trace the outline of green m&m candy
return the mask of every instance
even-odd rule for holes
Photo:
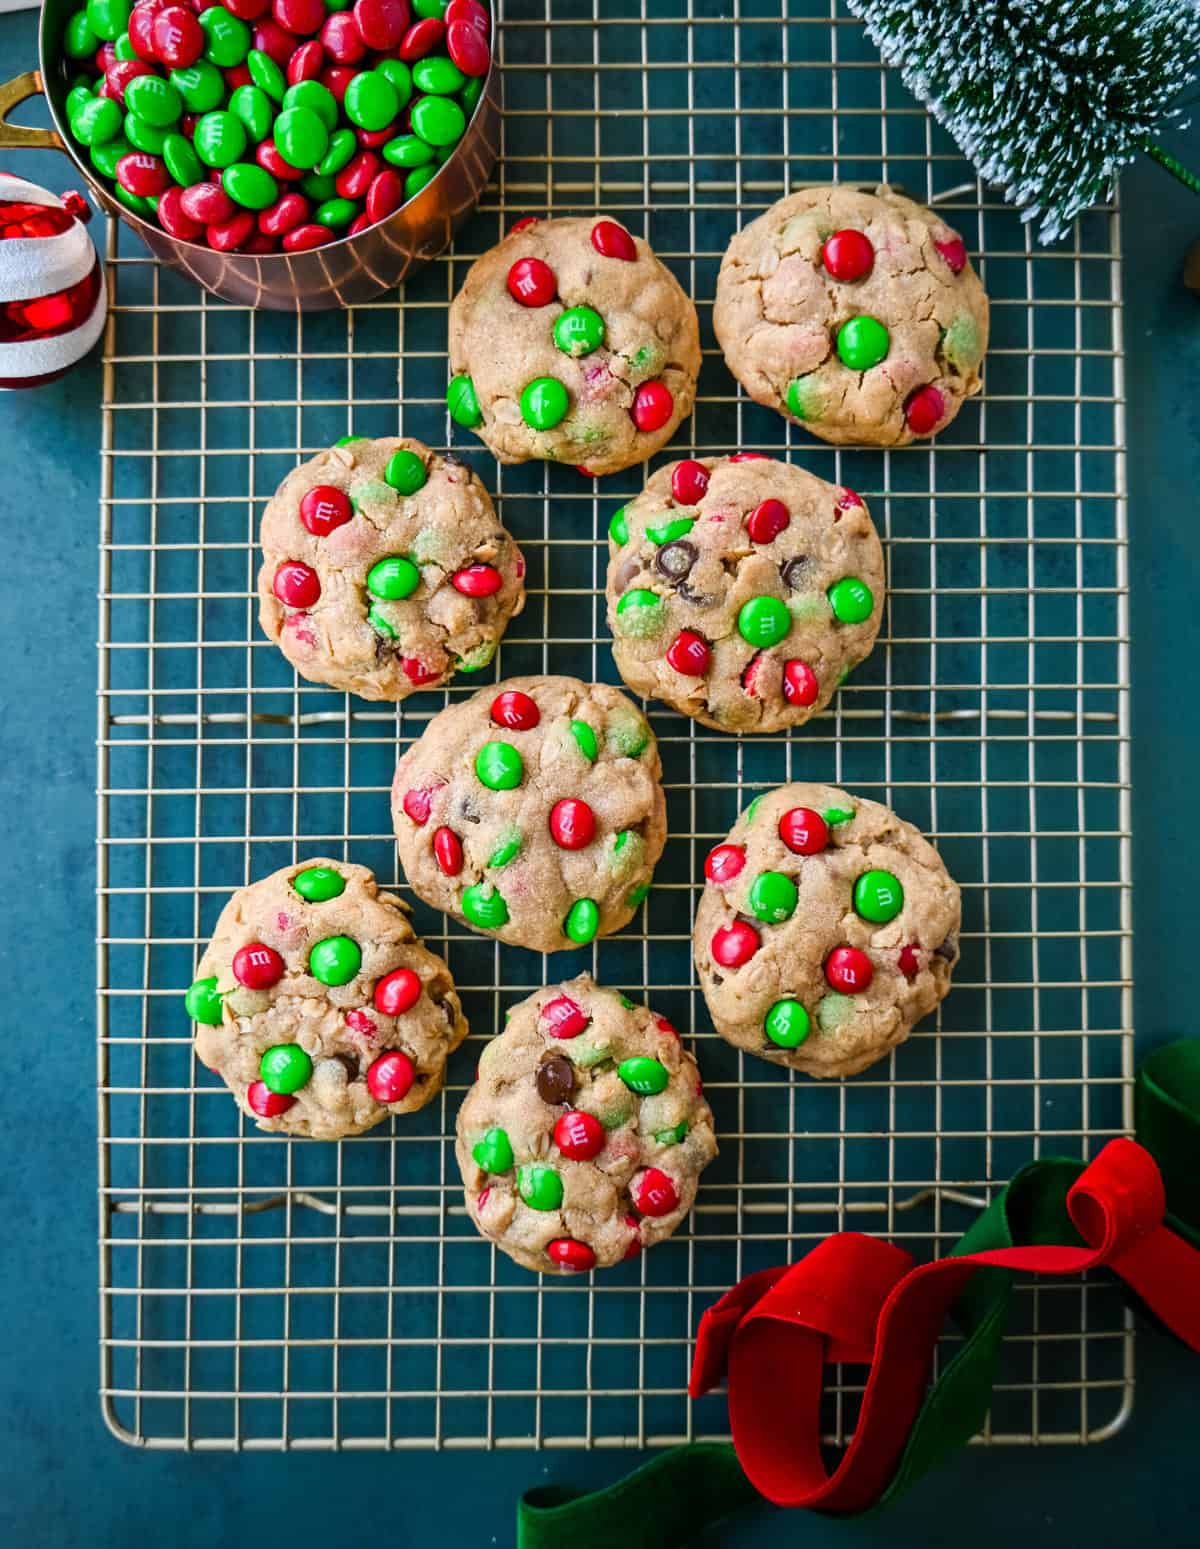
[[[354,200],[338,196],[322,202],[313,213],[312,218],[314,222],[336,230],[350,224],[358,213],[358,206]]]
[[[839,356],[844,364],[852,370],[865,371],[880,363],[887,355],[889,347],[889,336],[887,328],[875,318],[865,315],[849,319],[838,331],[836,344]]]
[[[452,378],[447,390],[447,405],[451,418],[457,423],[467,428],[473,428],[481,422],[482,414],[471,377],[464,372]]]
[[[648,881],[631,889],[626,898],[626,906],[632,909],[638,908],[648,895],[652,883]]]
[[[758,874],[751,886],[748,900],[751,910],[758,919],[766,923],[780,923],[791,917],[798,903],[798,890],[794,881],[783,873],[772,871],[765,871]]]
[[[286,76],[281,68],[269,54],[253,48],[248,51],[245,63],[254,84],[266,92],[268,96],[281,103],[287,86]]]
[[[605,341],[605,324],[600,314],[589,306],[576,306],[564,310],[555,321],[553,335],[557,349],[573,357],[581,357],[590,354]]]
[[[402,111],[411,98],[413,89],[413,73],[404,61],[393,58],[385,58],[377,61],[373,68],[388,80],[396,91],[398,100],[398,111]]]
[[[636,1056],[624,1060],[618,1067],[618,1074],[623,1083],[631,1090],[640,1095],[656,1095],[665,1089],[669,1081],[669,1074],[665,1066],[658,1060],[643,1056]]]
[[[904,891],[899,879],[893,874],[883,869],[872,869],[860,875],[854,884],[853,899],[856,914],[873,923],[888,923],[901,911],[904,901]]]
[[[405,168],[416,168],[424,166],[433,160],[434,152],[432,147],[415,135],[408,134],[397,136],[385,144],[382,151],[384,159],[394,166]]]
[[[324,902],[339,896],[345,891],[345,880],[337,871],[327,867],[310,867],[297,874],[293,881],[292,886],[299,895],[308,902]]]
[[[112,41],[127,31],[130,14],[130,0],[88,0],[86,11],[87,22],[94,34],[101,40]]]
[[[283,1095],[293,1094],[307,1084],[312,1074],[312,1060],[305,1050],[297,1044],[280,1044],[267,1049],[260,1058],[259,1075],[263,1083],[270,1091]]]
[[[314,945],[309,956],[309,972],[322,983],[331,986],[339,986],[347,983],[356,977],[361,967],[362,957],[361,949],[352,938],[342,935],[326,937]]]
[[[125,62],[129,62],[139,57],[127,32],[120,35],[114,42],[114,50],[117,60]]]
[[[430,95],[417,100],[411,110],[411,128],[426,142],[436,147],[451,146],[461,138],[466,126],[466,119],[462,107],[452,98]]]
[[[235,203],[244,208],[256,211],[265,209],[276,201],[279,196],[278,182],[268,171],[255,163],[239,162],[225,168],[222,177],[222,185],[226,193]]]
[[[332,134],[338,123],[339,114],[337,100],[329,89],[319,81],[311,79],[295,83],[285,91],[282,104],[285,111],[299,107],[313,111],[322,122],[327,132]]]
[[[126,110],[135,113],[147,123],[162,128],[172,125],[180,118],[183,108],[182,99],[177,89],[170,82],[155,75],[144,75],[132,79],[125,88],[124,97]]]
[[[753,822],[763,799],[766,793],[761,793],[750,801],[747,807],[744,816],[748,825]]]
[[[645,588],[633,588],[622,596],[617,606],[617,619],[622,633],[638,639],[647,639],[660,632],[664,622],[664,603],[657,593]]]
[[[514,1155],[511,1143],[504,1128],[495,1127],[485,1132],[472,1148],[472,1157],[481,1168],[489,1173],[505,1173],[513,1166]]]
[[[202,116],[196,125],[193,137],[193,147],[200,159],[208,166],[222,169],[238,162],[246,150],[247,142],[246,130],[240,119],[230,112],[223,110],[215,110]],[[152,79],[146,76],[137,79]]]
[[[404,196],[406,201],[411,199],[426,186],[437,174],[438,168],[432,165],[416,167],[409,171],[405,179],[404,188]]]
[[[71,89],[66,98],[64,106],[68,121],[74,130],[74,119],[80,109],[95,97],[89,86],[81,84]]]
[[[854,810],[832,807],[822,812],[821,816],[829,827],[833,827],[854,820]]]
[[[873,593],[860,578],[850,576],[842,578],[828,590],[827,597],[834,615],[839,622],[853,624],[861,623],[869,619],[873,610]]]
[[[423,18],[443,18],[447,8],[448,0],[413,0],[413,13]]]
[[[539,377],[528,383],[521,393],[520,406],[522,417],[530,428],[546,431],[557,426],[567,414],[569,406],[569,395],[563,383],[552,377]]]
[[[578,749],[589,762],[594,763],[598,755],[598,745],[594,730],[587,722],[577,719],[570,722],[570,733]]]
[[[165,136],[161,153],[172,179],[183,188],[205,180],[206,173],[186,136],[177,132],[168,132]]]
[[[673,1127],[654,1132],[654,1140],[661,1145],[667,1146],[681,1143],[688,1133],[688,1123],[684,1120]]]
[[[368,610],[367,619],[368,623],[380,634],[386,639],[397,639],[397,632],[378,607],[374,605]]]
[[[178,91],[185,107],[190,112],[203,113],[216,107],[222,102],[225,91],[225,83],[219,70],[207,60],[201,59],[189,66],[170,70],[169,80]],[[263,138],[265,130],[256,138]]]
[[[375,596],[384,600],[398,600],[410,596],[420,585],[421,576],[418,567],[409,559],[403,556],[390,556],[377,562],[369,571],[367,577],[367,589]]]
[[[764,1021],[764,1030],[768,1039],[779,1047],[791,1049],[798,1046],[807,1038],[810,1030],[810,1019],[807,1011],[798,1001],[788,998],[775,1002],[768,1012]]]
[[[249,132],[251,140],[256,144],[270,136],[276,116],[276,108],[270,97],[259,86],[248,84],[237,87],[230,96],[228,110],[238,118]],[[299,167],[302,163],[294,162],[290,164]]]
[[[227,68],[240,64],[246,59],[251,43],[251,31],[244,21],[217,5],[200,12],[198,19],[206,38],[204,57],[219,68]]]
[[[420,92],[438,95],[449,95],[459,91],[468,78],[450,59],[443,56],[434,55],[422,58],[413,65],[411,76],[413,84]]]
[[[324,122],[312,108],[300,105],[284,109],[274,121],[273,140],[280,155],[291,165],[306,170],[316,167],[323,160],[329,147],[329,134]]]
[[[63,35],[63,48],[68,57],[76,59],[90,58],[98,49],[100,40],[90,24],[86,8],[73,14],[69,20]]]
[[[363,70],[354,75],[347,87],[343,101],[343,109],[347,118],[357,126],[368,131],[379,130],[391,123],[399,111],[399,95],[394,85],[386,76],[376,70]],[[426,100],[441,101],[435,98]]]
[[[787,410],[797,419],[803,421],[811,421],[819,419],[824,409],[824,393],[818,382],[811,376],[794,379],[790,382],[786,392],[785,399]]]
[[[147,218],[155,212],[156,204],[150,198],[134,195],[124,188],[121,184],[117,183],[112,190],[113,195],[128,209],[143,218]]]
[[[488,869],[501,869],[512,861],[521,852],[522,840],[518,836],[508,838],[500,843],[490,856],[487,862]]]
[[[327,151],[318,163],[316,169],[319,174],[327,176],[335,175],[345,167],[358,151],[357,140],[352,130],[343,127],[334,131],[329,137]]]
[[[519,1168],[517,1174],[518,1188],[523,1200],[530,1208],[541,1211],[553,1211],[560,1207],[563,1197],[563,1186],[562,1181],[555,1169],[545,1164],[531,1163]]]
[[[300,181],[300,187],[307,197],[316,203],[321,203],[336,196],[336,182],[334,177],[319,174],[315,172],[309,172]]]
[[[790,613],[785,603],[773,597],[760,596],[749,599],[739,610],[737,624],[739,632],[747,643],[758,648],[767,648],[784,639],[790,631],[792,621]]]
[[[389,459],[385,469],[384,476],[386,483],[403,495],[410,495],[421,489],[427,481],[427,475],[423,459],[410,449],[402,448],[394,452]]]
[[[123,134],[100,145],[94,145],[89,148],[89,159],[94,168],[103,176],[111,179],[115,178],[117,162],[133,148]]]
[[[629,535],[625,508],[623,507],[616,511],[610,520],[608,531],[610,539],[620,546],[624,546],[629,540]]]
[[[516,747],[502,740],[485,743],[480,749],[475,760],[475,771],[482,784],[493,790],[508,790],[516,788],[521,782],[524,771],[522,758]]]
[[[563,925],[564,934],[572,941],[579,945],[586,945],[594,939],[599,925],[599,908],[593,899],[585,898],[576,901],[568,913]]]
[[[352,434],[348,434],[339,438],[333,445],[340,447],[349,445],[364,441],[368,438]]]
[[[217,976],[210,976],[194,982],[187,991],[185,997],[185,1004],[188,1014],[194,1021],[208,1025],[219,1025],[222,1020],[222,996],[217,990]]]
[[[483,930],[496,930],[508,922],[509,914],[504,898],[491,884],[476,884],[464,890],[461,902],[462,912],[469,922]]]
[[[122,130],[123,116],[117,103],[113,99],[93,97],[78,108],[71,123],[71,129],[76,139],[86,146],[100,145],[115,138]]]
[[[693,518],[680,517],[660,526],[646,528],[646,536],[654,543],[660,546],[686,536],[696,524]]]
[[[153,125],[134,112],[130,112],[125,115],[124,126],[125,135],[136,149],[155,156],[161,156],[165,149],[165,144],[169,131],[159,126]]]

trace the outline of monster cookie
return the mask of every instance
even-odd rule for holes
[[[381,890],[367,867],[321,858],[294,863],[236,892],[225,906],[185,1001],[197,1025],[195,1045],[199,1061],[224,1078],[243,1110],[266,1130],[330,1140],[363,1132],[390,1115],[412,1112],[428,1103],[442,1088],[446,1058],[466,1036],[467,1027],[447,964],[415,938],[404,902]]]
[[[829,786],[794,783],[757,797],[705,863],[706,882],[695,921],[694,951],[701,984],[717,1032],[739,1048],[818,1077],[854,1075],[906,1039],[914,1024],[944,999],[958,954],[961,897],[935,849],[916,830],[885,807]]]
[[[795,419],[826,442],[894,446],[941,430],[955,417],[963,400],[981,390],[979,369],[987,344],[989,302],[968,260],[962,239],[932,212],[885,186],[869,193],[841,184],[806,188],[787,196],[735,235],[723,259],[717,284],[713,323],[729,368],[753,399]]]
[[[444,684],[456,671],[472,672],[490,663],[508,620],[524,607],[524,563],[519,549],[498,520],[485,487],[472,470],[455,458],[438,456],[417,440],[397,438],[373,440],[351,437],[292,471],[267,506],[260,529],[264,560],[259,576],[260,624],[303,677],[374,700],[401,700],[416,689]]]
[[[536,458],[573,464],[589,475],[606,474],[646,460],[667,441],[691,410],[701,360],[697,316],[692,302],[645,242],[607,219],[560,218],[523,222],[472,266],[450,309],[448,409],[458,424],[477,431],[499,460],[510,464]]]
[[[700,1173],[717,1153],[711,1110],[703,1096],[697,1065],[670,1023],[583,975],[569,982],[541,989],[512,1009],[504,1031],[484,1047],[477,1080],[458,1111],[456,1148],[469,1213],[482,1234],[525,1268],[546,1273],[569,1273],[610,1266],[671,1235],[692,1206]]]
[[[825,706],[847,673],[870,652],[879,627],[885,590],[881,546],[863,501],[849,489],[834,487],[795,466],[744,453],[730,458],[681,461],[658,469],[641,494],[614,515],[609,527],[608,615],[617,667],[635,693],[664,700],[683,713],[720,730],[765,732],[802,723]]]
[[[645,896],[667,833],[658,748],[644,717],[617,689],[566,677],[529,677],[511,680],[441,711],[398,763],[392,790],[393,818],[405,875],[419,897],[485,933],[542,952],[570,949],[623,927]]]

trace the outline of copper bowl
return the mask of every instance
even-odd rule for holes
[[[39,36],[40,67],[0,86],[0,152],[10,149],[56,149],[65,151],[103,209],[128,224],[156,256],[219,297],[238,304],[287,311],[331,309],[365,302],[398,284],[449,246],[454,230],[476,205],[497,157],[500,119],[499,73],[494,54],[480,100],[456,151],[418,195],[373,227],[306,252],[261,255],[217,252],[200,244],[177,239],[128,210],[114,198],[68,134],[64,104],[69,85],[59,46],[67,19],[77,7],[77,0],[45,0],[41,12]],[[39,93],[45,94],[55,128],[37,129],[8,124],[6,115],[21,102]]]

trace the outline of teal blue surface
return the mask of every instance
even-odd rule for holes
[[[110,1440],[97,1417],[92,948],[95,529],[99,370],[96,360],[38,393],[0,398],[6,551],[3,810],[10,910],[2,952],[10,993],[7,1080],[0,1092],[0,1213],[6,1244],[0,1306],[0,1542],[23,1545],[124,1545],[152,1530],[174,1544],[358,1544],[367,1534],[388,1544],[510,1544],[513,1499],[525,1485],[550,1480],[586,1485],[606,1482],[631,1462],[630,1455],[198,1456],[136,1454]],[[1200,862],[1196,831],[1188,822],[1196,770],[1197,544],[1195,498],[1200,462],[1195,385],[1200,365],[1200,304],[1178,284],[1181,253],[1200,232],[1200,208],[1155,168],[1138,168],[1124,187],[1133,600],[1136,1025],[1143,1045],[1190,1030],[1183,995],[1197,917],[1176,883]],[[959,1542],[966,1521],[977,1544],[1119,1542],[1157,1537],[1166,1545],[1195,1542],[1189,1481],[1200,1403],[1195,1372],[1152,1330],[1139,1338],[1139,1390],[1132,1424],[1104,1447],[969,1453],[878,1522],[839,1524],[764,1516],[712,1534],[711,1544]],[[0,19],[0,54],[15,68],[33,59],[33,19]],[[57,156],[9,157],[8,167],[57,188],[69,181]],[[1191,134],[1176,147],[1200,162],[1200,136]]]

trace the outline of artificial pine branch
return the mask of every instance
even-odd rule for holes
[[[847,0],[887,62],[898,67],[906,85],[945,127],[985,180],[1000,185],[1025,220],[1040,220],[1039,239],[1046,243],[1060,237],[1077,214],[1108,195],[1115,171],[1144,150],[1196,192],[1200,181],[1154,143],[1157,131],[1180,112],[1171,104],[1200,68],[1200,0]]]

